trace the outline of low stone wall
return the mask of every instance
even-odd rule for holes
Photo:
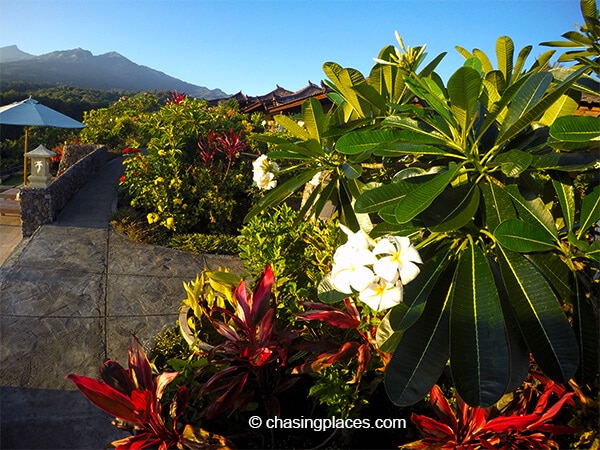
[[[22,231],[24,237],[31,236],[39,226],[53,222],[60,212],[90,177],[100,170],[107,163],[107,146],[100,145],[88,146],[79,151],[73,148],[73,153],[77,154],[88,153],[84,157],[69,167],[46,188],[22,188],[20,192]]]

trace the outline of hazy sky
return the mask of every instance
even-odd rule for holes
[[[526,45],[534,45],[527,67],[547,48],[536,46],[542,41],[559,39],[562,33],[575,29],[574,24],[583,22],[577,0],[237,0],[0,0],[0,46],[17,45],[21,50],[35,55],[80,47],[90,51],[95,55],[115,51],[134,61],[188,82],[233,94],[240,90],[249,95],[260,95],[274,89],[277,84],[290,90],[301,89],[310,81],[318,83],[325,77],[322,68],[323,62],[330,61],[368,73],[380,49],[387,45],[397,45],[394,34],[397,29],[407,46],[427,45],[429,60],[444,50],[448,53],[438,71],[445,79],[465,61],[453,47],[459,45],[468,49],[480,48],[495,61],[494,48],[498,36],[509,35],[515,42],[516,52]]]

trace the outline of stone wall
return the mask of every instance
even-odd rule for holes
[[[101,145],[87,146],[67,146],[71,147],[83,147],[79,149],[72,149],[72,154],[88,154],[74,164],[71,158],[71,165],[46,188],[34,188],[26,187],[21,189],[20,193],[22,232],[24,237],[31,236],[39,226],[53,222],[60,212],[90,177],[100,170],[106,164],[107,156],[107,150],[106,146]]]

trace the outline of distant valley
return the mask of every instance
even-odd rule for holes
[[[0,48],[0,91],[4,91],[3,84],[10,82],[19,82],[50,85],[60,85],[101,90],[113,90],[142,91],[163,90],[184,92],[192,97],[208,100],[227,97],[226,93],[219,89],[211,89],[185,82],[159,71],[135,63],[115,51],[100,55],[93,55],[90,51],[79,48],[70,50],[57,51],[37,56],[22,51],[15,45]]]

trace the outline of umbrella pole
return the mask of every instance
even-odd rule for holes
[[[23,181],[23,185],[26,186],[27,178],[27,158],[25,155],[27,153],[28,145],[28,128],[30,128],[26,126],[25,129],[25,135],[24,154],[24,164],[23,177],[24,177]]]

